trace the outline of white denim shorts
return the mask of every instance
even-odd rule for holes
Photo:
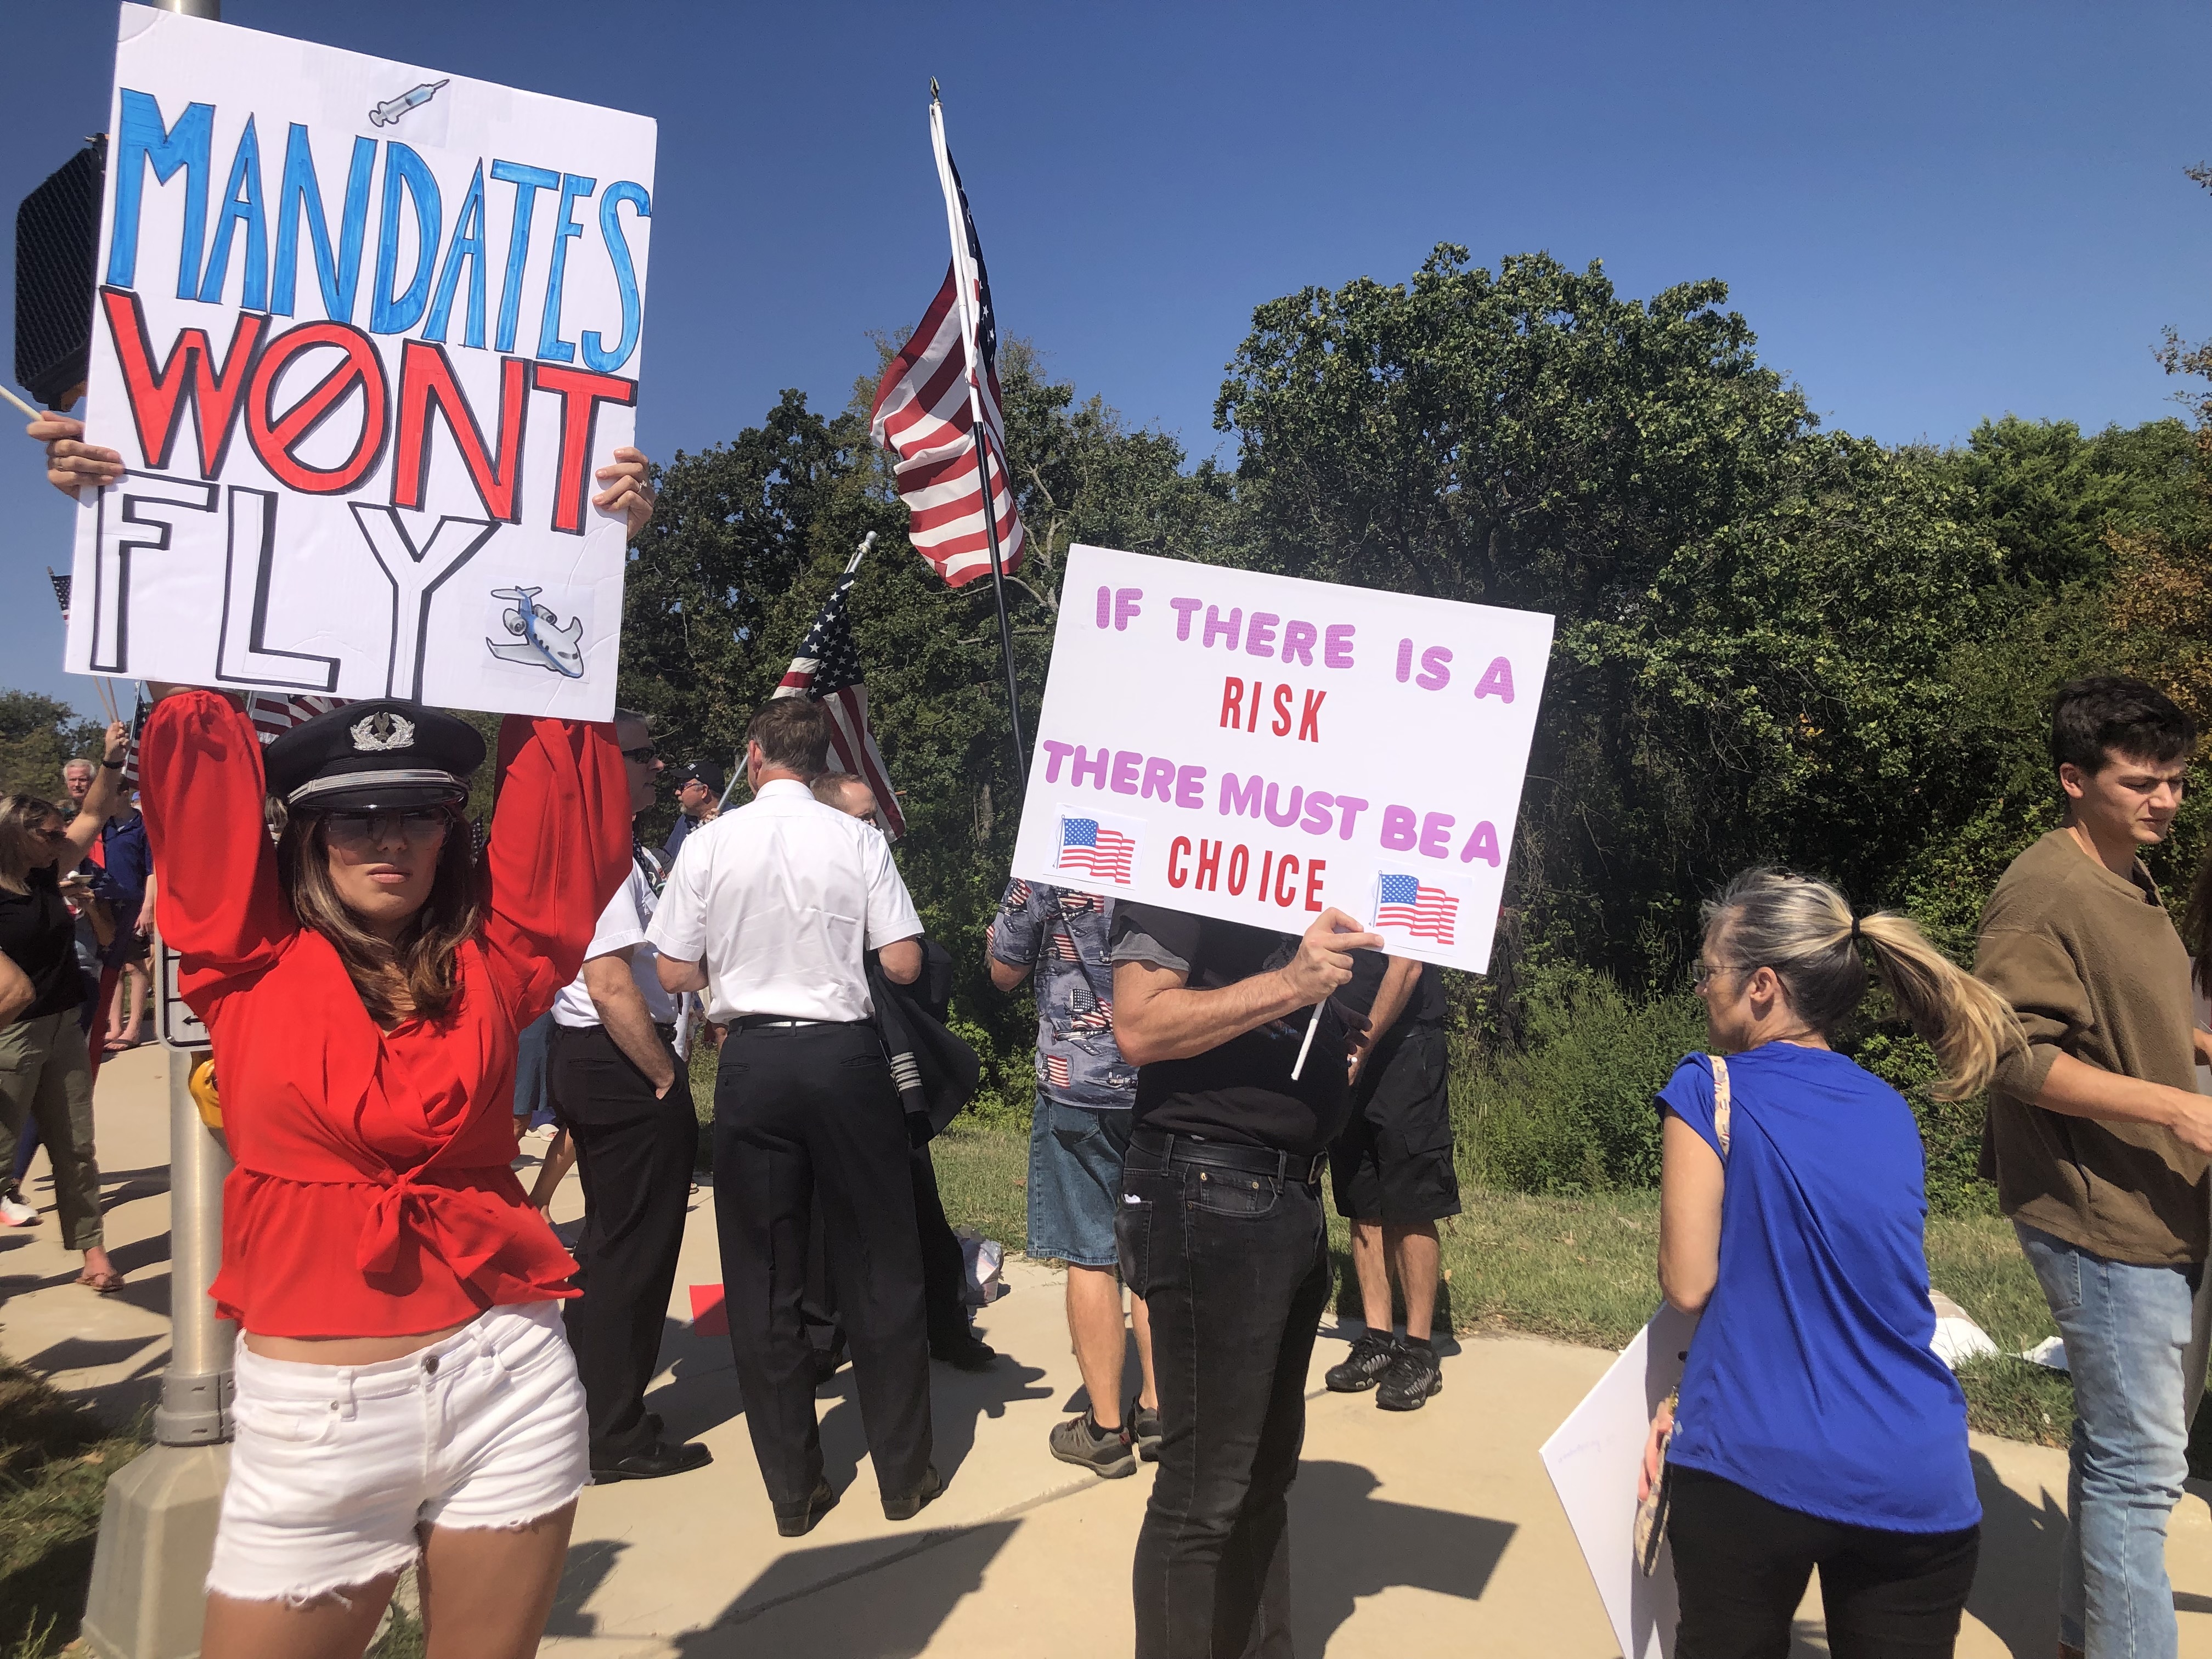
[[[413,1561],[425,1526],[477,1528],[520,1526],[574,1499],[589,1479],[586,1402],[556,1302],[495,1307],[453,1335],[400,1359],[354,1367],[279,1361],[249,1352],[241,1338],[235,1353],[234,1442],[207,1588],[234,1599],[301,1601],[366,1583]]]

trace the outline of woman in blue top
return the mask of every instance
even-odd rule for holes
[[[1790,1650],[1792,1618],[1814,1568],[1819,1568],[1830,1650],[1839,1659],[1950,1655],[1974,1574],[1981,1516],[1968,1456],[1966,1405],[1955,1379],[1929,1347],[1936,1328],[1923,1244],[1923,1153],[1911,1109],[1896,1091],[1829,1046],[1869,990],[1869,961],[1904,1015],[1936,1049],[1948,1076],[1933,1093],[1953,1098],[1981,1090],[2016,1029],[2009,1006],[1942,956],[1908,919],[1886,912],[1856,919],[1841,893],[1808,878],[1758,869],[1738,877],[1707,909],[1697,982],[1720,1062],[1701,1054],[1685,1059],[1658,1097],[1663,1118],[1660,1280],[1669,1303],[1701,1318],[1674,1412],[1662,1408],[1645,1459],[1647,1484],[1666,1440],[1673,1553],[1680,1606],[1675,1659],[1778,1659]],[[1717,1073],[1725,1068],[1729,1123],[1717,1123]]]

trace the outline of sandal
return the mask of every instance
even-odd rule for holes
[[[79,1275],[75,1283],[92,1289],[102,1295],[115,1293],[125,1287],[125,1280],[121,1272],[112,1269],[98,1272],[88,1268]]]

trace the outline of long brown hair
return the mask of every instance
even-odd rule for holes
[[[331,880],[324,812],[304,811],[287,813],[277,846],[279,875],[285,896],[301,925],[324,936],[333,946],[370,1016],[386,1028],[411,1016],[435,1021],[447,1017],[458,990],[458,949],[482,927],[483,906],[471,836],[458,813],[452,814],[428,898],[396,942],[388,942],[369,931],[341,897]]]
[[[1826,1039],[1856,1009],[1869,988],[1867,957],[1908,1023],[1935,1050],[1948,1075],[1929,1091],[1936,1099],[1960,1099],[1986,1087],[2005,1053],[2024,1042],[2016,1013],[2000,995],[1949,962],[1909,918],[1895,912],[1876,911],[1856,919],[1842,893],[1818,879],[1757,867],[1737,875],[1720,897],[1704,907],[1707,933],[1747,968],[1769,966],[1784,983],[1796,1014]]]
[[[58,818],[66,823],[72,816],[44,799],[21,794],[0,795],[0,890],[21,895],[27,891],[27,872],[52,860],[53,848],[36,832],[51,820]]]

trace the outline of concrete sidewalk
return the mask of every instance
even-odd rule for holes
[[[880,1659],[929,1654],[973,1659],[1103,1659],[1130,1652],[1129,1555],[1152,1475],[1102,1482],[1047,1455],[1046,1430],[1080,1399],[1055,1273],[1018,1258],[1008,1265],[1012,1291],[978,1321],[1003,1358],[982,1376],[933,1366],[938,1462],[949,1489],[914,1522],[883,1520],[847,1369],[822,1394],[828,1472],[845,1499],[807,1539],[777,1538],[738,1407],[726,1341],[690,1331],[689,1285],[718,1281],[710,1196],[696,1195],[653,1403],[675,1434],[705,1439],[717,1461],[696,1474],[587,1491],[582,1500],[565,1578],[543,1652],[580,1659],[725,1659],[768,1652],[790,1659]],[[1535,1450],[1611,1361],[1605,1352],[1525,1338],[1470,1339],[1445,1361],[1446,1390],[1419,1414],[1380,1413],[1369,1396],[1328,1396],[1319,1380],[1358,1328],[1328,1326],[1316,1349],[1305,1459],[1293,1496],[1295,1618],[1300,1653],[1413,1659],[1471,1652],[1604,1659],[1618,1651]],[[30,1232],[0,1235],[0,1347],[118,1416],[150,1403],[167,1347],[166,1103],[158,1053],[125,1054],[103,1076],[98,1107],[111,1249],[132,1280],[122,1296],[101,1297],[72,1284],[76,1261],[57,1247],[51,1213]],[[2046,1659],[2055,1646],[2054,1589],[2066,1469],[2061,1453],[1977,1437],[1974,1448],[1986,1512],[1982,1571],[1959,1652],[1973,1659]],[[2170,1548],[2185,1655],[2212,1659],[2212,1515],[2195,1488],[2175,1517]],[[580,1201],[572,1179],[554,1207],[556,1220],[573,1223]],[[29,1196],[51,1210],[41,1162]]]

